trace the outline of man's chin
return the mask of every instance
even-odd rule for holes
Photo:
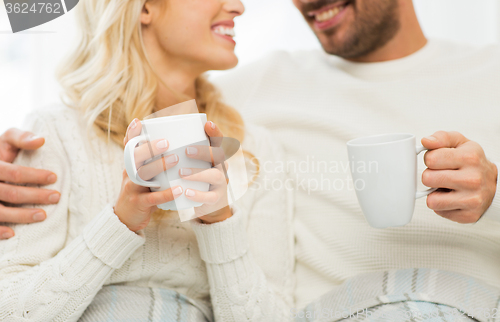
[[[346,44],[346,40],[339,34],[338,30],[329,30],[327,34],[327,32],[315,33],[324,51],[329,54],[342,56],[342,54],[345,50]]]

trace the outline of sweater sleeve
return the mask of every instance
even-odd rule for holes
[[[119,268],[144,241],[144,237],[129,230],[114,213],[111,205],[107,206],[90,221],[81,234],[68,243],[67,239],[68,231],[69,209],[68,204],[71,180],[68,161],[61,141],[58,137],[54,124],[44,121],[44,117],[38,114],[29,116],[27,129],[46,139],[45,145],[37,151],[22,151],[14,163],[21,165],[51,170],[57,174],[59,180],[48,188],[62,192],[59,204],[40,206],[47,212],[47,219],[41,223],[11,225],[15,232],[15,236],[8,240],[0,241],[0,320],[19,321],[77,321],[96,294],[115,269]]]
[[[493,200],[491,205],[490,206],[480,219],[480,220],[487,219],[493,220],[499,222],[500,222],[500,188],[499,184],[500,180],[500,162],[495,164],[497,167],[498,172],[496,193]]]
[[[291,198],[291,190],[285,187],[287,176],[285,172],[275,172],[274,164],[284,160],[279,147],[269,145],[270,139],[260,141],[266,144],[255,153],[261,165],[258,179],[250,186],[247,194],[256,193],[248,204],[253,205],[250,209],[233,206],[233,216],[221,222],[209,225],[202,224],[196,220],[191,221],[198,240],[201,256],[207,266],[213,308],[216,321],[274,321],[288,321],[290,317],[290,310],[293,306],[293,296],[294,280],[293,273],[294,265]],[[264,152],[270,158],[261,158]]]

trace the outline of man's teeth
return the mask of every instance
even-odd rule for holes
[[[235,37],[235,35],[234,28],[226,27],[222,26],[218,26],[214,28],[214,32],[218,34],[227,36],[231,37]]]
[[[331,19],[337,15],[340,11],[346,7],[344,6],[339,6],[326,11],[325,11],[315,15],[315,20],[318,22],[323,22]]]

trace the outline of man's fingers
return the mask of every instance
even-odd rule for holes
[[[461,145],[469,141],[468,139],[458,132],[451,132],[439,131],[430,136],[431,137],[426,137],[421,140],[422,145],[426,148],[431,150],[443,148],[456,148]]]
[[[0,222],[9,223],[20,223],[22,224],[38,222],[42,221],[46,219],[46,213],[41,209],[22,208],[12,207],[6,207],[0,204]],[[14,231],[10,227],[0,226],[0,239],[9,239],[15,235]]]
[[[461,188],[459,170],[438,170],[426,169],[422,174],[422,182],[425,186],[433,188],[445,188],[455,190]]]
[[[14,236],[15,234],[13,230],[11,228],[3,226],[0,226],[0,240],[7,239],[8,239]]]
[[[424,156],[424,161],[427,167],[431,169],[438,170],[453,170],[460,169],[463,163],[460,157],[460,152],[455,149],[451,148],[442,148],[440,149],[427,151]]]
[[[422,182],[425,186],[433,188],[445,188],[455,190],[476,190],[480,189],[484,184],[484,180],[479,174],[475,174],[468,171],[460,170],[438,170],[426,169],[422,175]]]
[[[478,214],[485,212],[481,210],[484,206],[484,201],[480,196],[467,194],[460,191],[453,191],[447,192],[437,190],[439,191],[434,192],[427,197],[427,206],[441,216],[460,223],[474,223],[479,219]]]
[[[39,137],[34,134],[30,132],[20,130],[15,128],[11,128],[2,135],[2,139],[9,144],[18,149],[30,150],[34,150],[40,148],[45,142],[44,138]]]
[[[58,202],[60,198],[60,193],[56,191],[44,189],[28,187],[16,186],[3,183],[0,183],[0,201],[1,201],[13,204],[54,204]]]
[[[468,224],[475,223],[478,221],[477,216],[475,213],[469,210],[452,210],[448,211],[435,211],[435,213],[442,217],[455,222],[464,224]]]
[[[172,188],[171,188],[164,191],[154,192],[143,193],[141,196],[142,202],[148,206],[148,207],[157,206],[164,203],[172,201],[182,195],[183,191],[182,187],[177,186]]]
[[[38,222],[42,221],[46,219],[46,213],[41,209],[24,208],[10,207],[6,207],[0,204],[0,222],[13,223],[31,223]]]
[[[45,185],[53,183],[57,181],[57,176],[52,172],[47,170],[30,168],[11,164],[6,162],[0,161],[0,181],[4,181],[13,183],[24,184],[34,184]]]
[[[149,180],[161,173],[177,165],[179,158],[177,155],[173,154],[164,157],[155,161],[142,166],[138,170],[139,177],[144,180]]]
[[[436,191],[427,196],[427,200],[426,200],[428,208],[429,208],[435,211],[447,211],[465,209],[466,205],[463,201],[463,196],[460,192],[454,191],[444,192],[446,191]]]

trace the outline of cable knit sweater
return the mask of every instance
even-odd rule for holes
[[[500,289],[500,187],[488,212],[475,224],[459,224],[438,216],[426,206],[425,198],[417,200],[412,222],[401,228],[379,229],[371,228],[365,221],[352,186],[346,146],[347,140],[368,135],[399,132],[416,134],[418,140],[439,130],[460,132],[483,147],[488,158],[494,162],[500,162],[500,48],[496,46],[478,48],[431,39],[423,49],[405,58],[381,63],[352,63],[318,50],[292,53],[277,52],[262,60],[219,77],[213,81],[222,91],[227,103],[239,109],[245,120],[265,126],[283,143],[295,193],[294,229],[296,236],[296,269],[297,287],[295,291],[296,306],[300,308],[353,276],[367,272],[403,268],[423,267],[443,269],[472,276]],[[423,155],[419,156],[419,175],[424,170]]]
[[[16,160],[16,164],[51,170],[57,174],[59,180],[48,188],[61,191],[61,198],[57,205],[43,206],[48,218],[42,223],[11,225],[16,233],[14,238],[0,241],[0,321],[77,321],[103,285],[114,284],[171,289],[187,296],[201,310],[208,320],[227,321],[280,321],[285,319],[292,305],[293,277],[293,238],[291,228],[291,203],[288,192],[284,189],[265,190],[256,188],[261,180],[285,180],[285,173],[262,170],[254,186],[236,203],[232,218],[209,226],[193,221],[181,223],[177,215],[149,225],[137,234],[129,230],[114,213],[112,208],[120,190],[123,168],[123,149],[113,143],[108,144],[93,131],[88,132],[82,116],[76,111],[63,106],[33,112],[27,119],[26,128],[47,140],[45,145],[37,151],[22,151]],[[280,148],[269,138],[269,133],[261,128],[249,126],[243,148],[253,154],[261,161],[281,160]]]

